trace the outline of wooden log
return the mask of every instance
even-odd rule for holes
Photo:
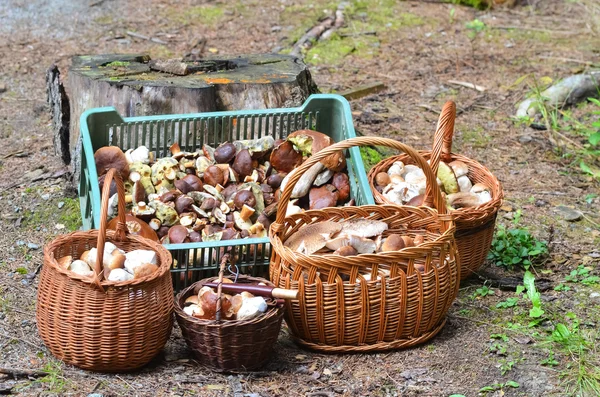
[[[177,66],[177,74],[154,70],[159,63],[153,62],[147,54],[129,54],[121,55],[110,54],[106,55],[82,56],[74,57],[69,72],[68,85],[71,103],[69,135],[60,137],[69,144],[74,181],[78,181],[78,173],[80,166],[80,116],[87,109],[112,105],[124,117],[164,114],[178,114],[227,110],[278,108],[294,107],[302,104],[309,95],[318,91],[305,64],[295,56],[276,54],[265,54],[215,57],[196,61],[185,61],[161,62],[158,68],[169,69],[165,65]]]
[[[70,111],[69,99],[67,95],[63,84],[60,79],[60,71],[56,65],[52,65],[47,71],[46,77],[47,95],[47,99],[52,117],[52,121],[54,133],[53,140],[55,151],[55,155],[59,156],[65,164],[69,163],[71,158],[68,137],[69,139]]]

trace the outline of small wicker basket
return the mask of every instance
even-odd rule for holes
[[[269,306],[267,312],[253,319],[247,320],[226,320],[222,321],[201,319],[186,314],[183,310],[185,300],[192,295],[197,293],[203,285],[216,281],[221,282],[224,270],[222,265],[220,276],[204,279],[193,284],[179,293],[175,300],[175,315],[186,343],[200,363],[219,372],[256,370],[262,367],[269,359],[279,334],[283,318],[283,304],[274,299],[267,299]],[[235,282],[240,283],[257,284],[261,282],[274,287],[270,282],[262,278],[240,275]],[[217,292],[218,300],[222,296],[220,287]]]
[[[128,233],[125,221],[125,199],[123,185],[119,175],[111,169],[107,175],[102,198],[102,209],[100,230],[91,230],[71,233],[58,237],[45,246],[43,263],[38,290],[36,316],[39,333],[45,344],[53,355],[65,362],[87,370],[106,372],[121,372],[133,370],[144,366],[162,349],[170,335],[173,323],[173,290],[169,271],[172,261],[170,253],[160,244]],[[140,249],[156,251],[158,270],[142,278],[122,282],[103,281],[102,258],[105,241],[112,242],[125,251]],[[68,255],[79,258],[83,252],[94,247],[99,248],[94,278],[77,275],[58,265],[57,259]],[[113,177],[117,185],[119,197],[118,207],[119,222],[116,231],[106,231],[106,224],[110,183]]]
[[[391,139],[364,137],[351,139],[332,145],[308,159],[290,179],[281,195],[280,203],[288,202],[292,189],[302,174],[318,161],[338,151],[355,146],[382,145],[402,150],[424,169],[428,181],[427,186],[438,211],[423,207],[403,207],[395,205],[374,205],[311,210],[285,218],[286,206],[281,206],[270,229],[270,238],[273,249],[269,278],[279,287],[299,290],[299,300],[286,301],[285,319],[296,342],[311,349],[324,352],[367,352],[404,348],[423,343],[438,333],[445,323],[445,316],[458,291],[459,272],[456,260],[456,248],[453,235],[455,228],[450,216],[445,215],[446,209],[434,175],[424,159],[408,146]],[[328,221],[352,220],[367,219],[385,221],[389,226],[384,236],[394,233],[425,237],[422,244],[396,251],[343,257],[331,254],[317,254],[307,255],[293,251],[283,244],[302,226]],[[418,271],[414,266],[424,266],[423,272]]]
[[[437,173],[439,161],[450,162],[456,160],[460,160],[468,166],[468,177],[474,183],[483,183],[491,189],[492,200],[480,206],[453,210],[451,214],[456,224],[456,230],[455,237],[458,248],[461,279],[465,279],[479,269],[486,259],[492,241],[497,213],[502,204],[503,198],[503,191],[499,181],[487,168],[476,161],[462,155],[451,153],[452,141],[456,111],[456,105],[450,100],[444,106],[441,112],[436,132],[432,151],[419,151],[420,155],[430,161],[431,167]],[[401,161],[407,164],[414,164],[414,162],[406,153],[386,159],[375,165],[368,174],[369,183],[376,202],[380,204],[391,204],[376,188],[375,178],[378,173],[385,172],[397,161]],[[426,193],[424,205],[430,206],[432,197]]]

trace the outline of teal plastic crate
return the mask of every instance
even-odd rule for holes
[[[82,114],[80,125],[83,146],[79,187],[79,197],[84,230],[99,228],[101,195],[97,182],[98,178],[94,160],[94,152],[102,146],[115,145],[125,150],[143,145],[147,146],[157,158],[170,155],[169,148],[176,141],[184,151],[194,151],[206,144],[216,147],[222,142],[243,139],[253,139],[271,135],[276,139],[282,138],[299,129],[313,129],[331,136],[336,142],[356,136],[352,121],[349,103],[340,95],[318,94],[309,97],[302,107],[294,108],[234,111],[122,118],[113,107],[91,109]],[[172,270],[175,290],[179,290],[199,279],[216,275],[222,254],[230,250],[239,257],[237,265],[242,273],[263,276],[267,275],[271,252],[268,238],[253,238],[212,242],[207,242],[164,245],[172,253],[175,265]],[[351,195],[358,205],[374,204],[359,149],[351,148],[346,153],[347,165],[351,188]]]

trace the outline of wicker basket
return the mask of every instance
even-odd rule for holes
[[[451,153],[456,107],[454,103],[450,101],[445,104],[441,112],[436,132],[432,151],[419,151],[419,154],[430,161],[432,169],[437,170],[440,159],[445,162],[459,160],[465,163],[469,168],[468,177],[475,183],[482,183],[491,188],[492,200],[482,205],[475,207],[457,209],[451,212],[456,225],[455,237],[458,248],[461,279],[465,279],[479,269],[486,259],[492,241],[497,213],[502,204],[503,192],[498,179],[485,167],[476,161],[458,154]],[[399,161],[410,164],[414,162],[408,155],[403,154],[385,159],[373,167],[368,174],[369,183],[376,202],[380,204],[391,203],[375,187],[375,176],[381,172],[386,172],[394,162]],[[431,196],[426,194],[424,205],[431,205]]]
[[[246,371],[259,369],[268,361],[279,334],[283,317],[283,305],[275,300],[268,300],[269,308],[266,313],[250,320],[227,320],[223,321],[200,319],[186,314],[183,310],[185,300],[193,294],[197,294],[200,288],[205,284],[219,280],[219,277],[212,277],[197,282],[180,292],[175,299],[175,312],[177,321],[188,346],[200,363],[217,371]],[[273,286],[270,282],[262,278],[240,275],[236,282],[257,284],[261,282]]]
[[[106,180],[116,179],[119,197],[119,223],[116,231],[106,231],[106,223],[110,183],[105,183],[102,199],[101,229],[70,233],[59,237],[45,246],[43,263],[38,290],[36,318],[40,336],[53,355],[67,363],[89,370],[104,372],[121,372],[133,370],[145,365],[162,349],[170,335],[173,323],[173,291],[169,272],[172,260],[170,253],[161,245],[150,240],[128,234],[125,224],[124,192],[121,178],[110,169]],[[106,239],[126,251],[138,249],[153,250],[157,255],[158,270],[145,277],[124,282],[103,281],[102,254]],[[98,255],[94,278],[83,277],[64,269],[58,264],[57,259],[67,255],[79,258],[83,252],[94,247],[98,248]]]
[[[404,151],[424,169],[437,211],[432,209],[389,205],[347,207],[312,210],[285,218],[285,206],[281,206],[270,230],[270,237],[274,252],[271,260],[270,273],[271,280],[280,287],[299,290],[299,300],[286,302],[285,319],[296,342],[311,349],[326,352],[358,352],[379,351],[409,347],[426,341],[438,333],[445,323],[445,316],[458,291],[459,272],[456,260],[456,248],[453,235],[455,227],[450,217],[445,215],[446,210],[433,173],[423,158],[412,149],[392,139],[366,137],[346,140],[323,150],[310,158],[289,181],[281,195],[280,202],[287,203],[293,187],[301,176],[311,165],[336,151],[354,146],[377,145],[389,146]],[[331,254],[319,255],[306,255],[292,251],[284,245],[285,241],[302,226],[321,222],[364,218],[386,221],[389,229],[383,234],[397,233],[424,236],[425,242],[417,246],[390,252],[343,257]],[[415,265],[424,265],[424,273],[417,271]],[[379,274],[383,268],[389,273]]]

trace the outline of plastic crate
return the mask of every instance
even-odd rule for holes
[[[84,230],[96,228],[100,225],[100,194],[94,156],[96,150],[104,146],[115,145],[125,150],[143,145],[147,146],[157,158],[169,155],[169,146],[177,141],[184,151],[194,151],[206,144],[216,147],[219,143],[241,139],[254,139],[271,134],[275,139],[284,138],[290,133],[300,129],[313,129],[329,135],[337,142],[355,136],[350,107],[345,98],[337,95],[317,94],[309,97],[302,107],[294,108],[234,111],[122,118],[113,107],[90,109],[82,114],[80,125],[83,146],[79,187],[80,205]],[[239,258],[237,264],[241,272],[255,276],[267,276],[271,250],[268,237],[233,240],[165,245],[174,258],[173,275],[174,289],[178,291],[197,280],[216,275],[221,255],[231,249]],[[351,195],[358,205],[374,204],[359,149],[355,147],[346,152],[347,165],[351,188]]]

